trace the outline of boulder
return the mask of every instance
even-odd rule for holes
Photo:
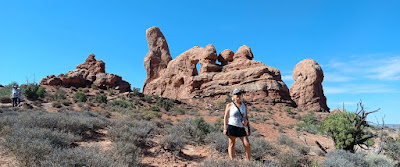
[[[324,94],[322,84],[324,77],[324,75],[321,67],[315,60],[311,59],[305,59],[296,65],[293,71],[293,76],[294,82],[290,89],[290,94],[293,101],[297,104],[298,108],[309,111],[309,110],[314,111],[329,112],[329,108],[327,107],[326,98]]]

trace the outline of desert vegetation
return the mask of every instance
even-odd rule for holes
[[[0,120],[0,146],[9,151],[11,155],[15,156],[20,166],[145,166],[150,164],[155,166],[159,163],[187,165],[191,163],[195,166],[348,166],[398,166],[400,151],[400,134],[393,136],[394,131],[383,130],[379,127],[368,124],[365,120],[367,114],[360,112],[340,112],[322,115],[313,111],[303,111],[287,107],[276,108],[250,105],[249,109],[252,113],[249,117],[252,124],[252,134],[249,138],[251,143],[252,153],[252,161],[248,162],[242,160],[244,156],[244,149],[241,141],[237,140],[235,151],[237,156],[234,161],[229,161],[227,155],[228,142],[226,136],[222,134],[223,117],[221,101],[215,101],[210,108],[194,106],[166,98],[144,95],[136,87],[131,94],[122,95],[109,90],[105,91],[95,88],[69,88],[57,87],[50,89],[33,84],[22,88],[32,93],[34,98],[28,98],[25,93],[26,103],[34,105],[33,109],[1,107]],[[305,137],[300,134],[321,136],[316,141],[320,138],[333,141],[333,148],[327,148],[327,143],[321,142],[321,148],[309,141],[295,139]],[[191,155],[187,147],[206,150],[202,155]],[[361,148],[371,148],[379,142],[382,146],[380,152],[365,151]],[[7,97],[12,84],[0,90],[1,97]],[[264,131],[259,127],[270,127],[276,137],[272,138]],[[281,119],[293,121],[290,125]],[[230,102],[227,97],[224,102]],[[377,140],[381,135],[383,140]]]

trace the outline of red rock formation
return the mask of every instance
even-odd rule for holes
[[[184,52],[173,60],[169,61],[167,66],[164,66],[165,61],[162,61],[162,54],[153,54],[154,48],[160,48],[165,45],[162,41],[154,46],[149,44],[150,50],[145,59],[145,67],[148,75],[143,88],[143,93],[181,100],[199,97],[212,97],[230,94],[236,88],[242,89],[245,93],[246,100],[251,101],[264,101],[268,103],[285,103],[291,105],[295,104],[290,98],[289,90],[286,85],[281,79],[280,71],[278,69],[265,65],[260,62],[252,60],[254,56],[248,46],[241,46],[236,53],[226,50],[218,55],[214,46],[210,44],[204,48],[196,46]],[[148,42],[153,44],[154,39],[147,34]],[[159,32],[159,29],[153,27],[146,31],[146,33],[152,32],[151,30],[155,29]],[[200,73],[196,67],[197,63],[201,63]],[[152,64],[148,62],[158,62],[161,64]],[[216,64],[216,60],[220,61],[221,65]],[[166,54],[170,51],[164,51]]]
[[[61,85],[67,87],[72,87],[70,86],[79,87],[88,87],[93,84],[100,88],[104,89],[113,88],[121,92],[125,92],[130,90],[130,84],[122,79],[119,75],[105,73],[105,64],[103,61],[95,59],[95,54],[91,53],[83,64],[78,65],[76,70],[70,71],[66,74],[61,74],[57,76],[53,75],[48,76],[40,81],[40,85],[48,85],[52,86]]]
[[[321,66],[315,61],[311,59],[305,59],[297,64],[294,69],[293,76],[294,82],[290,89],[291,98],[295,101],[298,107],[304,110],[319,111],[325,112],[329,112],[329,108],[327,107],[326,98],[323,92],[322,83],[324,76]]]

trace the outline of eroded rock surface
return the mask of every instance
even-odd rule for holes
[[[173,60],[169,60],[169,50],[165,50],[161,53],[161,48],[168,49],[168,47],[160,47],[166,45],[166,43],[160,42],[153,46],[155,40],[154,35],[149,35],[149,32],[156,31],[161,42],[166,40],[158,28],[152,27],[146,31],[147,38],[149,45],[149,52],[145,57],[144,62],[147,73],[147,78],[144,84],[143,91],[144,94],[155,95],[179,100],[195,98],[201,98],[219,96],[230,94],[236,88],[241,88],[245,93],[244,95],[247,101],[263,101],[269,103],[285,103],[294,106],[294,102],[291,100],[289,90],[286,85],[281,79],[281,75],[279,69],[262,64],[261,62],[252,60],[254,56],[249,46],[243,45],[234,53],[230,50],[225,50],[218,55],[214,45],[208,45],[204,47],[196,46],[186,51],[178,56]],[[200,63],[200,69],[195,68],[198,63]]]
[[[78,65],[74,71],[70,71],[66,74],[61,74],[57,76],[53,75],[50,75],[40,81],[40,85],[46,85],[55,86],[59,85],[67,87],[72,87],[70,86],[79,87],[89,87],[93,84],[99,88],[103,89],[107,89],[112,88],[118,90],[121,92],[125,92],[130,90],[130,83],[126,82],[127,81],[122,80],[122,77],[114,74],[105,73],[105,63],[101,60],[95,60],[95,54],[91,53],[83,64]]]
[[[304,110],[319,111],[325,112],[329,112],[329,108],[327,107],[326,98],[323,91],[322,82],[324,78],[324,75],[321,67],[315,60],[311,59],[305,59],[296,65],[293,71],[293,76],[294,82],[290,89],[290,93],[291,97],[295,102],[298,106],[300,108]]]

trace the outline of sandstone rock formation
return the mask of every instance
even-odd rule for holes
[[[155,95],[180,100],[195,98],[213,97],[224,96],[231,93],[235,88],[239,88],[244,91],[246,100],[251,101],[262,101],[273,104],[278,103],[284,103],[294,106],[294,102],[290,98],[289,90],[286,85],[281,79],[281,75],[278,69],[262,64],[261,62],[252,60],[254,56],[249,47],[244,45],[235,53],[229,50],[224,51],[218,55],[214,46],[210,44],[204,48],[197,46],[186,51],[173,60],[170,60],[169,50],[164,37],[158,28],[152,27],[146,31],[147,38],[149,45],[149,52],[145,57],[144,62],[147,73],[147,78],[144,84],[143,91],[144,94]],[[201,66],[200,69],[195,68],[198,62]],[[222,64],[217,64],[217,60]]]
[[[91,53],[83,64],[78,65],[74,71],[70,71],[66,74],[61,74],[56,77],[55,75],[50,75],[40,81],[40,85],[48,85],[52,86],[61,85],[67,87],[72,87],[70,86],[79,87],[88,87],[93,84],[99,88],[104,89],[113,88],[121,92],[125,92],[130,90],[130,84],[122,79],[119,75],[105,73],[105,63],[101,60],[95,60],[95,54]]]
[[[311,59],[305,59],[296,65],[293,71],[293,76],[294,82],[290,89],[290,93],[291,97],[298,107],[304,110],[320,111],[325,112],[329,112],[329,108],[327,107],[326,98],[323,92],[322,83],[324,76],[321,66],[315,61]]]

